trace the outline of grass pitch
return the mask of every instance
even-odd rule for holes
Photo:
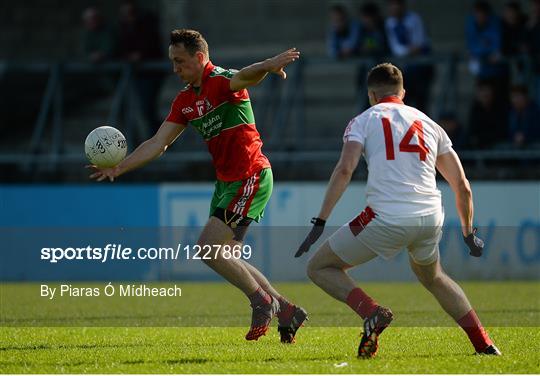
[[[355,355],[360,333],[360,322],[346,306],[334,301],[311,284],[278,284],[284,294],[296,300],[309,311],[311,318],[307,325],[298,332],[296,345],[280,344],[276,328],[257,342],[248,342],[243,339],[249,324],[250,311],[246,299],[233,288],[225,284],[196,284],[180,283],[184,291],[181,298],[157,300],[124,298],[64,300],[34,306],[38,284],[3,284],[1,289],[0,372],[5,373],[540,373],[540,287],[539,283],[462,283],[464,288],[492,337],[503,353],[502,357],[472,356],[473,350],[462,330],[446,317],[433,298],[416,283],[361,284],[379,302],[392,308],[397,318],[381,337],[381,346],[376,359],[358,360]],[[199,313],[204,319],[196,318]]]

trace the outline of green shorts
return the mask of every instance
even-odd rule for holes
[[[244,180],[231,182],[227,182],[216,180],[215,189],[212,199],[210,209],[210,216],[212,216],[217,208],[221,208],[259,222],[263,216],[265,207],[271,195],[273,187],[273,176],[271,168],[265,168]]]

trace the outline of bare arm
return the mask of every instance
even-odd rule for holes
[[[449,184],[455,194],[457,211],[462,225],[462,232],[465,237],[473,232],[473,217],[474,211],[473,206],[472,193],[469,182],[466,177],[459,158],[453,149],[449,152],[441,155],[437,157],[436,167],[441,174]]]
[[[268,73],[275,73],[279,75],[284,79],[286,78],[286,74],[283,68],[300,57],[300,53],[294,47],[278,55],[261,62],[258,62],[244,68],[237,72],[232,78],[230,82],[230,89],[233,91],[238,91],[247,88],[247,87],[256,85],[264,79]]]
[[[329,217],[333,209],[347,187],[351,179],[352,175],[358,164],[358,162],[363,150],[363,146],[361,143],[354,141],[349,141],[344,144],[340,158],[333,172],[328,185],[322,206],[318,218],[325,220]]]
[[[153,137],[144,142],[140,145],[120,163],[116,166],[111,168],[98,168],[95,166],[89,166],[96,170],[89,178],[94,179],[101,181],[107,178],[112,182],[117,177],[129,171],[140,167],[162,155],[167,149],[180,135],[187,126],[165,121]]]

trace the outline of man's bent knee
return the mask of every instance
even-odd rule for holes
[[[311,258],[308,263],[306,271],[308,276],[310,280],[314,281],[316,279],[317,275],[317,274],[320,269],[317,264],[314,260],[315,259]]]
[[[227,226],[219,219],[215,217],[210,217],[201,234],[196,244],[201,247],[201,253],[200,253],[202,261],[207,265],[211,267],[217,263],[222,262],[223,260],[220,254],[215,252],[215,246],[221,246],[229,242],[233,235],[231,229]],[[207,255],[211,257],[203,257],[208,251],[208,246],[212,251]]]
[[[313,280],[316,278],[321,269],[328,268],[334,268],[343,270],[352,267],[346,263],[337,256],[334,252],[330,246],[328,241],[325,241],[319,248],[311,258],[308,263],[307,268],[307,274],[310,279]]]

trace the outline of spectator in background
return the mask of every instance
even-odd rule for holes
[[[131,62],[137,62],[149,60],[163,60],[163,56],[162,43],[159,30],[159,24],[157,16],[152,12],[140,9],[134,0],[124,0],[120,7],[120,24],[118,50],[120,57]]]
[[[139,63],[163,60],[165,56],[162,49],[162,41],[160,35],[158,18],[153,12],[140,10],[134,0],[125,0],[121,3],[120,10],[120,22],[118,46],[118,57],[133,63]],[[136,91],[140,101],[140,108],[145,119],[150,126],[157,129],[161,124],[161,118],[157,112],[157,100],[162,82],[163,78],[163,73],[154,71],[142,71],[136,73],[134,82]]]
[[[450,112],[442,114],[437,122],[446,132],[452,142],[452,147],[456,150],[460,150],[464,148],[465,144],[465,133],[462,127],[455,114]]]
[[[355,20],[351,20],[345,6],[340,4],[336,4],[330,7],[329,15],[330,21],[330,28],[328,36],[328,52],[330,56],[336,59],[340,59],[352,57],[358,53],[359,45],[359,25]]]
[[[85,9],[82,13],[82,24],[83,28],[81,36],[80,49],[81,54],[84,61],[93,64],[97,64],[105,62],[113,58],[114,52],[114,35],[105,23],[100,11],[97,7],[92,6]],[[114,80],[112,75],[95,71],[90,71],[71,76],[69,82],[70,88],[66,99],[67,103],[74,103],[81,100],[89,101],[98,100],[111,93],[114,88]]]
[[[501,52],[502,44],[501,27],[499,19],[493,14],[489,3],[481,0],[474,3],[473,12],[469,17],[466,24],[466,32],[467,46],[470,57],[469,69],[473,75],[481,79],[495,79],[505,74],[501,62]]]
[[[509,1],[505,6],[503,11],[502,32],[502,42],[501,47],[502,53],[506,56],[512,57],[517,56],[525,52],[526,42],[526,33],[525,16],[522,11],[520,3],[516,1]]]
[[[422,19],[418,14],[407,9],[406,0],[388,0],[388,17],[385,22],[385,27],[391,52],[395,57],[412,57],[430,54],[430,43],[427,36]],[[431,83],[433,76],[433,68],[430,64],[414,63],[407,63],[403,67],[404,80],[407,86],[407,93],[406,100],[408,104],[423,111],[427,111],[429,94]]]
[[[359,34],[358,52],[360,56],[380,58],[385,57],[389,52],[386,33],[384,26],[384,21],[380,14],[378,6],[373,3],[367,3],[359,9],[359,17],[360,21]]]
[[[389,55],[389,51],[386,34],[384,26],[384,20],[381,16],[378,6],[374,3],[369,2],[358,8],[359,22],[358,55],[364,58],[370,58],[374,60],[363,64],[359,64],[357,74],[357,89],[360,94],[359,99],[359,112],[362,112],[369,107],[368,98],[365,94],[366,90],[365,84],[368,71],[374,65],[380,63],[382,58]]]
[[[502,38],[501,49],[504,56],[508,58],[507,65],[509,69],[509,82],[524,82],[528,79],[527,75],[528,71],[523,57],[526,52],[527,37],[526,32],[526,17],[523,13],[519,1],[512,0],[505,4],[502,15]]]
[[[523,85],[517,85],[512,87],[510,96],[511,102],[511,107],[509,117],[509,134],[512,142],[515,147],[523,147],[528,144],[540,142],[540,112],[539,108],[529,97],[527,87]]]
[[[507,107],[497,100],[494,87],[492,83],[488,81],[479,81],[476,88],[475,99],[471,107],[469,117],[469,139],[470,147],[478,149],[483,149],[490,148],[506,140],[506,135],[508,114]]]
[[[386,20],[385,25],[389,43],[392,53],[396,56],[416,56],[426,54],[430,52],[430,45],[424,27],[422,19],[417,13],[407,10],[406,4],[405,0],[388,0],[388,10],[389,16]]]
[[[112,57],[114,46],[114,39],[112,33],[105,24],[98,8],[94,7],[88,7],[82,12],[83,30],[81,45],[82,53],[85,59],[93,63],[98,63],[103,61]]]
[[[531,57],[533,64],[533,69],[534,75],[533,79],[534,95],[537,105],[540,106],[540,0],[530,0],[531,7],[530,12],[530,19],[527,25],[527,34],[526,49]]]

